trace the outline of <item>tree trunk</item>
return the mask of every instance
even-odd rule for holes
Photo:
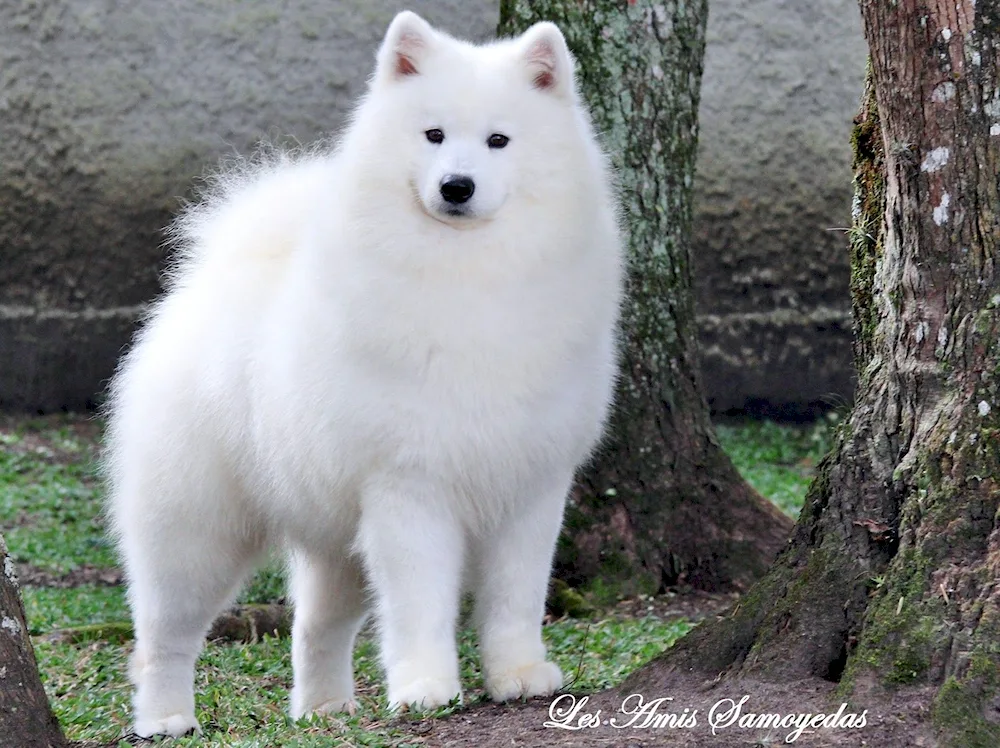
[[[501,3],[501,35],[516,34],[538,20],[553,20],[561,27],[577,59],[581,89],[619,174],[629,245],[629,301],[625,310],[622,376],[609,437],[595,460],[580,476],[567,511],[567,520],[556,561],[556,574],[574,584],[601,581],[634,591],[655,592],[669,585],[688,584],[705,589],[742,589],[763,573],[786,539],[791,522],[744,482],[716,440],[700,385],[690,259],[691,201],[697,139],[697,118],[708,0],[654,2],[644,0],[507,0]]]
[[[4,570],[0,577],[0,748],[61,748],[66,745],[58,723],[51,709],[39,675],[12,564],[4,541],[0,535],[0,564]]]
[[[963,747],[1000,745],[1000,281],[997,265],[1000,254],[1000,5],[974,0],[861,0],[872,61],[868,86],[855,129],[855,219],[851,235],[859,384],[855,407],[813,484],[787,552],[724,620],[698,629],[658,665],[781,679],[815,675],[839,682],[845,695],[913,685],[935,693],[930,717],[946,744]]]

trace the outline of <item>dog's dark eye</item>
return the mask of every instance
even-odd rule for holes
[[[487,141],[489,148],[494,149],[500,149],[505,147],[509,142],[509,137],[499,133],[495,133],[490,135]]]
[[[443,131],[435,128],[436,129],[430,129],[425,132],[425,135],[428,141],[433,144],[439,144],[443,142],[445,137]]]

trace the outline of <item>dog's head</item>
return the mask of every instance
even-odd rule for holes
[[[375,129],[368,144],[379,144],[379,168],[393,171],[393,177],[403,180],[416,203],[430,218],[457,227],[468,227],[497,218],[512,201],[519,200],[538,203],[557,198],[579,169],[579,128],[587,126],[581,112],[574,77],[575,64],[560,30],[552,23],[538,23],[518,38],[479,46],[462,42],[432,28],[426,21],[408,10],[394,17],[379,51],[375,73],[355,126]]]

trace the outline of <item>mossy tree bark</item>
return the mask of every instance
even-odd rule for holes
[[[580,84],[598,130],[618,172],[629,245],[630,271],[622,377],[609,440],[594,462],[580,476],[567,513],[567,523],[557,556],[556,574],[572,583],[602,581],[650,593],[681,582],[705,589],[742,589],[763,573],[785,541],[791,523],[744,482],[716,440],[700,385],[690,259],[691,201],[697,139],[697,118],[708,6],[707,0],[506,0],[501,3],[501,35],[516,34],[541,19],[557,22],[577,59]]]
[[[51,709],[39,675],[12,564],[2,537],[0,536],[0,659],[0,748],[61,748],[66,745],[58,723]]]
[[[869,82],[855,129],[855,219],[851,234],[859,386],[854,409],[811,489],[790,545],[767,574],[725,619],[698,629],[654,667],[694,668],[704,672],[781,678],[817,676],[840,682],[843,694],[913,685],[935,693],[932,716],[945,744],[964,747],[1000,745],[1000,271],[1000,4],[973,0],[860,0],[871,57]]]

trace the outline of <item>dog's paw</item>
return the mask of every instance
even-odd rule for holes
[[[294,719],[308,718],[315,715],[346,713],[352,716],[357,712],[357,704],[352,696],[345,698],[335,698],[327,700],[315,706],[309,706],[293,705],[290,716]]]
[[[419,678],[403,685],[390,688],[389,695],[389,708],[395,710],[410,708],[427,710],[448,704],[455,699],[461,700],[461,687],[457,679]]]
[[[495,701],[505,701],[517,698],[550,695],[561,687],[563,682],[561,670],[553,662],[541,661],[510,670],[487,673],[486,686],[490,696]]]
[[[177,737],[193,732],[200,733],[200,726],[193,714],[173,714],[162,717],[151,719],[137,719],[134,728],[135,734],[143,738],[148,738],[158,735]]]

